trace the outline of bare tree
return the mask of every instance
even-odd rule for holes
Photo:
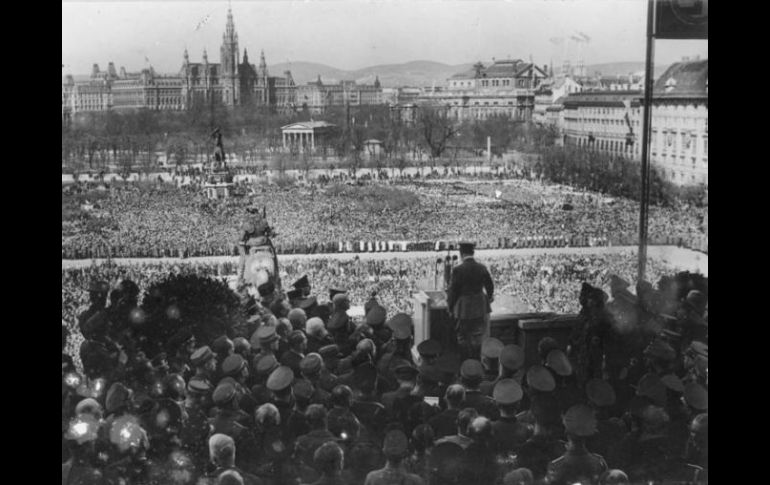
[[[424,140],[430,150],[430,156],[432,160],[440,157],[447,147],[447,142],[458,132],[452,120],[448,116],[446,108],[424,107],[420,112],[418,122],[421,129]]]

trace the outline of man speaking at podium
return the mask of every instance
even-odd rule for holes
[[[456,323],[457,340],[462,359],[479,359],[482,339],[489,331],[491,304],[493,300],[494,285],[490,274],[486,267],[474,259],[474,243],[466,242],[461,242],[459,246],[462,262],[452,270],[450,283],[447,293],[447,310]]]

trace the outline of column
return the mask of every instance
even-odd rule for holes
[[[283,147],[285,151],[286,148],[286,132],[283,132],[282,135]]]
[[[314,136],[314,131],[312,131],[310,135],[311,135],[311,150],[315,151]]]

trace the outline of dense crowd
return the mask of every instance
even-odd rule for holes
[[[575,313],[579,312],[578,296],[581,282],[585,281],[595,286],[607,288],[611,273],[632,281],[636,276],[636,259],[630,254],[611,254],[579,256],[551,254],[513,257],[498,256],[483,259],[499,289],[499,294],[518,297],[535,312]],[[401,312],[412,314],[412,295],[417,289],[444,287],[444,265],[433,258],[394,258],[385,260],[377,260],[318,258],[302,260],[280,258],[280,273],[282,281],[291,282],[306,274],[317,288],[345,287],[354,305],[362,305],[373,291],[377,292],[379,299],[391,314]],[[95,278],[115,284],[122,279],[129,279],[138,284],[141,296],[153,285],[172,275],[195,274],[232,281],[239,271],[237,260],[225,263],[207,263],[193,262],[133,264],[129,265],[105,264],[62,270],[62,319],[74,323],[77,315],[88,303],[87,283]],[[657,260],[649,257],[646,271],[653,280],[674,270]]]
[[[633,294],[625,280],[633,269],[613,267],[611,256],[572,262],[543,256],[527,261],[486,261],[496,282],[549,298],[570,297],[576,310],[569,335],[538,338],[536,354],[525,350],[521,341],[504,343],[493,336],[484,341],[480,354],[461,362],[451,342],[425,341],[413,348],[414,323],[397,300],[386,300],[376,274],[395,277],[405,269],[392,262],[291,262],[284,277],[299,276],[289,296],[262,286],[257,297],[242,287],[233,292],[222,283],[186,271],[226,276],[232,269],[224,265],[192,268],[151,266],[137,267],[97,267],[63,272],[62,383],[62,483],[179,484],[536,484],[705,483],[708,477],[708,284],[702,276],[685,273],[659,279],[656,286],[641,281]],[[218,315],[237,315],[232,322],[220,321],[214,335],[193,324],[188,304]],[[360,322],[349,317],[350,305],[365,301],[366,314]],[[64,315],[65,298],[73,309],[86,293],[89,305]],[[431,276],[431,262],[418,260],[419,274]],[[313,293],[329,289],[329,302]],[[83,343],[73,348],[72,337],[79,333]],[[377,296],[363,294],[377,284]],[[331,276],[314,280],[319,270]],[[141,273],[147,281],[131,281]]]
[[[273,239],[279,253],[305,253],[338,252],[340,244],[363,241],[402,241],[411,243],[410,249],[444,240],[477,239],[479,248],[511,247],[519,239],[537,237],[558,237],[573,245],[587,244],[588,238],[600,238],[607,244],[622,245],[635,244],[638,224],[638,204],[621,198],[606,204],[598,195],[571,196],[535,183],[520,180],[511,188],[504,188],[505,192],[529,194],[527,198],[495,198],[496,184],[406,182],[376,185],[365,189],[322,183],[288,187],[262,185],[250,187],[251,196],[208,200],[199,188],[166,184],[114,184],[101,190],[69,189],[62,193],[62,258],[81,259],[116,257],[187,257],[237,254],[238,231],[247,207],[254,204],[266,209],[267,216],[277,235]],[[651,207],[648,235],[652,244],[664,244],[673,236],[686,240],[702,235],[703,209]],[[378,200],[366,196],[375,188]]]

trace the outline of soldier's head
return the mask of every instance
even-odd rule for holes
[[[339,474],[342,470],[344,466],[344,454],[342,448],[335,442],[326,442],[315,451],[313,459],[316,470],[323,474],[325,476],[334,476]]]
[[[469,431],[469,427],[472,421],[479,416],[478,412],[473,408],[466,408],[461,410],[458,414],[456,422],[457,426],[458,434],[468,436]]]
[[[291,310],[291,307],[287,299],[283,298],[278,298],[272,302],[270,306],[270,310],[276,318],[286,318]]]
[[[326,410],[324,406],[319,404],[311,404],[308,408],[305,414],[305,417],[309,427],[312,429],[325,429],[327,426],[327,414]]]
[[[453,384],[448,386],[445,392],[445,396],[444,397],[447,404],[448,408],[454,409],[458,408],[465,399],[466,394],[465,389],[462,385],[458,384]]]
[[[234,466],[236,450],[233,438],[224,434],[218,433],[211,436],[208,441],[209,449],[209,456],[211,463],[217,467],[226,468],[230,468]]]
[[[238,354],[247,359],[251,356],[251,346],[249,342],[246,338],[242,337],[238,337],[233,340],[234,348],[234,352]]]
[[[199,373],[213,373],[216,369],[217,364],[215,355],[208,346],[204,346],[195,350],[192,354],[190,358],[191,363]]]
[[[186,387],[184,379],[180,374],[170,374],[165,377],[163,382],[164,396],[177,401],[184,399],[186,394]]]

